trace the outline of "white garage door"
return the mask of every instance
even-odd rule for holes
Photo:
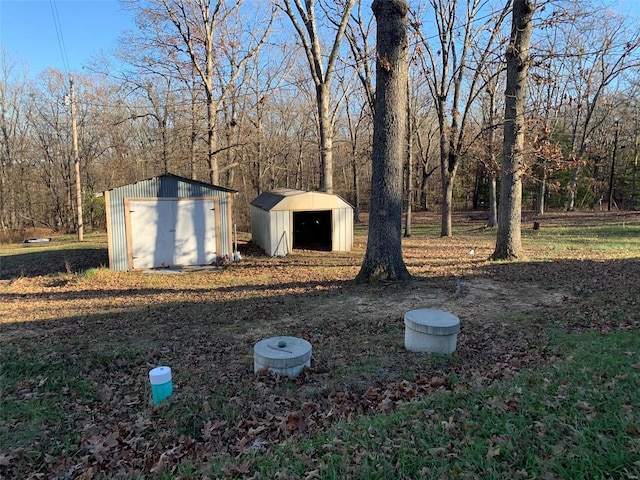
[[[164,267],[182,265],[202,265],[211,263],[215,260],[216,248],[214,199],[188,199],[132,199],[128,200],[130,221],[130,239],[133,256],[133,269]]]

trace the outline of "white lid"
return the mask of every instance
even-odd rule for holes
[[[167,366],[161,366],[153,369],[149,371],[149,377],[151,385],[160,385],[168,382],[172,380],[171,368]]]
[[[406,326],[416,331],[433,335],[451,335],[460,332],[460,321],[458,317],[448,312],[437,310],[423,309],[409,311],[405,313],[404,322]]]

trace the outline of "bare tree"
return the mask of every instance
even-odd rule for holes
[[[497,209],[497,178],[499,174],[499,166],[497,158],[496,137],[496,132],[498,128],[497,109],[497,88],[500,76],[499,69],[495,74],[491,74],[487,82],[485,91],[483,97],[483,125],[482,134],[485,151],[484,160],[482,163],[482,168],[488,175],[488,181],[489,193],[488,197],[489,209],[489,217],[487,222],[487,226],[492,228],[498,226]]]
[[[422,58],[424,75],[428,78],[438,118],[442,192],[442,215],[441,236],[452,236],[453,187],[460,162],[467,147],[465,139],[474,101],[484,86],[482,75],[488,61],[494,56],[499,44],[502,23],[506,17],[511,4],[510,0],[506,1],[502,8],[488,15],[485,10],[487,3],[482,0],[429,0],[429,4],[433,11],[437,34],[434,39],[429,38],[422,29],[422,20],[416,16],[412,22],[424,53]],[[477,49],[476,56],[471,55],[473,49]]]
[[[436,156],[433,152],[434,139],[437,133],[436,129],[437,127],[430,123],[426,125],[419,125],[417,120],[414,116],[414,130],[420,163],[420,182],[419,186],[420,196],[419,204],[422,211],[428,211],[430,208],[430,203],[428,189],[428,184],[429,180],[439,167]],[[433,163],[432,158],[435,158]]]
[[[247,66],[247,73],[242,77],[246,80],[240,85],[242,89],[238,96],[240,112],[238,112],[236,120],[238,124],[237,131],[238,137],[242,136],[242,141],[238,138],[237,143],[244,143],[243,148],[239,149],[246,160],[241,162],[241,167],[243,176],[251,179],[251,193],[258,196],[263,190],[263,178],[273,156],[270,141],[265,136],[265,129],[268,117],[273,115],[273,108],[277,102],[273,100],[283,91],[282,84],[294,65],[294,52],[286,52],[284,46],[279,46],[274,55],[270,55],[265,58],[255,57]],[[291,130],[295,130],[295,124],[290,124]],[[282,118],[282,123],[288,122],[288,119]]]
[[[59,71],[49,70],[42,73],[40,77],[40,90],[32,96],[34,107],[30,109],[29,120],[36,136],[34,148],[37,158],[42,160],[37,162],[37,171],[40,176],[40,180],[46,187],[46,201],[50,202],[47,218],[43,220],[43,224],[55,230],[71,234],[74,230],[75,218],[73,200],[74,196],[73,181],[73,169],[70,115],[65,101],[68,91],[64,77]]]
[[[430,201],[428,184],[430,179],[440,166],[438,159],[437,144],[438,125],[436,113],[433,106],[433,100],[428,90],[425,79],[417,75],[411,78],[411,90],[410,94],[412,103],[411,109],[412,141],[413,153],[417,167],[417,178],[416,187],[419,193],[419,207],[423,212],[430,209]]]
[[[408,66],[408,42],[407,38],[408,8],[406,0],[375,0],[372,6],[377,22],[377,45],[376,84],[373,146],[373,166],[368,239],[366,252],[357,280],[364,282],[383,280],[405,280],[411,277],[402,258],[402,194],[403,166],[406,155],[406,109]]]
[[[574,164],[572,179],[568,187],[567,210],[572,211],[575,207],[575,201],[581,169],[591,136],[599,129],[604,118],[596,115],[612,87],[616,88],[616,82],[625,71],[640,68],[640,60],[637,54],[640,49],[640,31],[630,31],[628,25],[619,17],[607,11],[587,18],[576,17],[576,21],[568,25],[569,31],[565,34],[572,36],[565,43],[564,52],[552,52],[568,59],[566,63],[571,84],[567,89],[568,100],[564,103],[569,112],[565,117],[568,122],[568,130],[571,140],[571,151],[570,158]]]
[[[274,12],[265,20],[261,33],[253,30],[247,34],[243,29],[238,12],[242,4],[242,0],[227,2],[223,0],[150,0],[149,5],[144,8],[134,0],[125,0],[133,9],[138,11],[138,25],[146,35],[146,39],[152,47],[160,52],[161,60],[170,60],[176,51],[187,56],[201,81],[205,95],[207,111],[207,161],[209,169],[209,181],[214,184],[219,184],[221,171],[217,155],[227,147],[220,148],[218,142],[218,114],[226,97],[233,92],[236,82],[243,72],[245,64],[259,53],[268,35]],[[257,26],[260,21],[252,16]],[[236,48],[241,44],[243,49]]]
[[[26,92],[26,73],[18,71],[16,62],[4,51],[0,49],[0,229],[4,232],[22,225],[17,212],[26,210],[25,206],[19,204],[19,194],[24,178],[20,173],[20,165],[26,157],[27,144],[30,137],[26,120],[28,104],[25,100]]]
[[[543,21],[541,26],[547,26],[552,28],[541,28],[536,36],[534,56],[539,59],[532,64],[529,76],[530,80],[528,86],[530,105],[528,109],[530,128],[532,132],[532,142],[534,149],[535,159],[532,167],[537,188],[535,209],[538,215],[543,215],[546,209],[546,198],[550,187],[549,180],[555,170],[565,169],[558,142],[553,140],[553,134],[558,126],[558,118],[566,98],[566,92],[569,84],[567,76],[567,60],[571,57],[566,57],[559,52],[566,51],[562,43],[566,41],[572,42],[570,38],[565,35],[562,15],[553,15],[548,19]]]
[[[404,186],[405,196],[405,218],[404,237],[410,237],[412,228],[412,204],[413,182],[413,125],[412,116],[413,118],[413,112],[410,95],[411,90],[410,71],[408,68],[407,79],[406,117],[406,163],[405,167],[406,175],[405,188]]]
[[[365,136],[367,143],[370,141],[370,135],[371,109],[367,101],[363,102],[356,102],[353,106],[351,100],[352,95],[347,94],[345,98],[345,107],[346,123],[348,132],[350,148],[350,157],[352,181],[349,200],[353,203],[354,211],[354,222],[358,223],[361,221],[360,216],[361,203],[360,198],[361,194],[360,181],[360,165],[362,162],[362,148],[361,143],[366,143],[360,139]],[[369,98],[368,94],[365,95]]]
[[[534,0],[514,0],[510,41],[506,53],[507,68],[506,75],[505,106],[503,156],[497,239],[493,259],[517,259],[522,255],[521,236],[522,182],[524,159],[525,116],[527,76],[530,63],[530,45],[533,28]]]
[[[316,91],[316,98],[318,114],[318,127],[320,143],[321,180],[320,189],[325,192],[333,193],[333,133],[335,120],[331,118],[330,108],[331,93],[331,81],[339,56],[340,48],[349,19],[350,13],[357,0],[344,0],[339,3],[341,15],[337,30],[325,64],[323,48],[321,42],[316,11],[315,0],[282,0],[282,7],[293,25],[297,35],[302,44]]]
[[[365,92],[367,104],[370,110],[371,115],[373,115],[375,90],[372,72],[375,55],[372,47],[369,43],[373,26],[373,16],[363,14],[362,7],[365,2],[357,2],[354,13],[352,14],[345,33],[351,52],[358,78]]]

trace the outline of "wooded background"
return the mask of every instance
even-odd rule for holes
[[[0,51],[0,232],[4,237],[28,227],[43,227],[70,234],[78,229],[69,77],[73,73],[84,224],[87,230],[104,229],[104,190],[168,172],[238,190],[234,208],[238,229],[249,229],[249,202],[264,190],[282,187],[335,192],[355,206],[356,216],[367,211],[370,194],[376,51],[374,21],[369,2],[316,0],[232,1],[196,0],[122,0],[127,12],[136,18],[137,29],[122,36],[118,50],[97,59],[83,73],[48,70],[32,76],[21,59]],[[528,88],[526,155],[523,207],[541,214],[547,209],[636,209],[640,113],[640,25],[638,19],[621,16],[592,2],[556,1],[539,4],[535,14]],[[505,60],[511,2],[471,0],[418,0],[409,2],[409,133],[404,189],[413,209],[474,209],[489,212],[488,223],[494,221],[496,183],[500,177],[504,103]],[[444,221],[442,235],[452,234]]]

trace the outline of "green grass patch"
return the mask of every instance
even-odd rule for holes
[[[557,226],[549,226],[538,231],[528,230],[523,230],[523,240],[526,245],[551,248],[564,251],[595,250],[618,250],[633,249],[640,250],[640,225],[613,224],[613,225]]]
[[[52,455],[64,453],[77,443],[79,433],[74,424],[74,417],[69,406],[79,402],[95,401],[96,397],[95,388],[82,375],[78,364],[61,353],[37,354],[13,348],[0,350],[0,451],[18,448],[32,450],[36,456],[46,452]]]
[[[342,422],[323,434],[307,440],[289,443],[256,460],[257,469],[267,479],[279,472],[302,477],[317,469],[320,478],[359,478],[363,479],[408,478],[564,478],[579,479],[632,478],[640,472],[640,361],[640,336],[631,331],[619,331],[605,334],[589,333],[575,335],[557,334],[555,347],[566,353],[565,358],[544,369],[524,372],[513,380],[497,384],[486,390],[440,393],[391,414],[357,418],[352,422]]]

